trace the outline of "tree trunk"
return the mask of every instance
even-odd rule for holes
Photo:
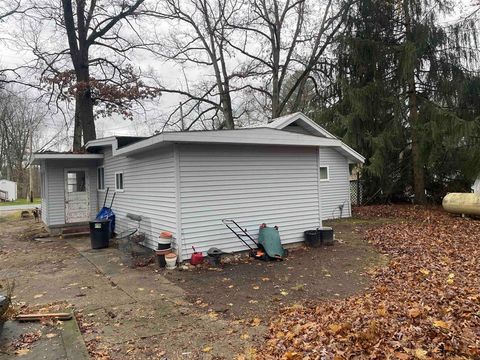
[[[282,112],[280,108],[281,85],[280,82],[280,49],[281,29],[281,25],[278,19],[278,9],[275,9],[276,13],[276,22],[274,27],[270,29],[272,52],[272,119],[280,117]],[[274,5],[278,5],[275,1]]]
[[[78,91],[76,95],[75,126],[75,130],[79,126],[81,126],[80,135],[77,134],[77,136],[83,135],[83,144],[86,144],[88,141],[96,139],[96,135],[94,119],[93,110],[93,103],[90,91],[90,87],[87,85],[85,89]],[[78,140],[77,143],[78,146]]]
[[[416,57],[408,72],[408,104],[409,110],[408,121],[411,129],[412,151],[413,184],[416,204],[426,204],[425,187],[425,181],[424,166],[419,142],[421,141],[419,131],[419,115],[416,89],[415,72],[417,60]],[[412,20],[409,7],[409,1],[403,0],[403,6],[405,19],[406,41],[409,42],[415,43],[415,38],[412,32]]]
[[[78,85],[75,101],[75,127],[76,133],[74,133],[74,150],[79,150],[81,147],[81,140],[79,145],[79,139],[83,134],[83,144],[86,144],[88,141],[96,139],[96,135],[93,110],[93,101],[91,95],[91,90],[89,82],[88,54],[83,54],[81,68],[76,72],[77,78],[77,87]]]
[[[233,116],[233,110],[232,108],[230,94],[226,92],[220,96],[221,98],[220,102],[222,105],[222,111],[224,118],[224,128],[227,129],[233,129],[235,128]]]
[[[425,183],[424,166],[421,151],[419,144],[419,135],[418,131],[419,121],[416,94],[415,89],[410,90],[409,101],[410,112],[409,117],[409,121],[411,129],[412,147],[413,183],[415,198],[415,203],[420,204],[426,204],[425,187]]]
[[[77,104],[77,97],[76,99],[75,110],[74,127],[73,148],[74,151],[77,151],[81,149],[82,145],[82,128],[80,120],[79,109],[78,105]]]

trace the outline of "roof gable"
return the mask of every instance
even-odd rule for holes
[[[329,138],[336,138],[335,136],[319,125],[309,118],[304,114],[300,112],[295,113],[280,117],[272,120],[271,122],[266,125],[271,128],[282,130],[288,130],[288,126],[296,125],[308,131],[311,135],[324,137]]]
[[[280,117],[275,119],[266,125],[270,128],[287,131],[296,132],[292,127],[293,124],[307,131],[309,135],[333,139],[339,139],[332,134],[302,113],[300,112],[295,113]],[[362,163],[366,160],[363,156],[341,141],[341,145],[336,150],[341,154],[346,157],[352,162]]]

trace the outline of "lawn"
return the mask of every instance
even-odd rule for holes
[[[356,217],[363,219],[393,219],[379,224],[365,231],[365,239],[389,259],[388,265],[378,268],[370,273],[372,284],[364,294],[350,296],[345,299],[321,301],[311,305],[295,306],[286,309],[271,323],[267,342],[258,350],[259,358],[268,359],[373,359],[427,359],[438,358],[461,359],[480,359],[480,260],[480,221],[451,215],[438,208],[428,208],[408,206],[374,206],[361,208]]]
[[[8,206],[23,205],[27,205],[31,204],[37,205],[41,203],[41,199],[39,198],[34,198],[33,204],[27,199],[17,199],[16,201],[10,202],[0,202],[0,206]]]

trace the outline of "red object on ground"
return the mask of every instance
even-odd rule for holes
[[[204,257],[202,253],[200,252],[196,252],[194,247],[192,245],[192,250],[193,248],[194,252],[191,256],[191,257],[190,261],[191,265],[197,265],[203,263],[204,259]]]

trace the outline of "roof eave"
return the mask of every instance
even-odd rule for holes
[[[39,153],[33,154],[32,164],[36,165],[40,165],[41,162],[45,160],[96,160],[103,159],[103,154],[59,154],[45,153],[47,154]]]
[[[112,137],[109,137],[93,140],[88,141],[85,145],[85,149],[89,150],[87,149],[94,147],[114,146],[117,142],[117,138],[114,136],[110,136]]]
[[[208,137],[204,132],[201,136],[194,133],[164,133],[114,151],[114,156],[121,155],[129,155],[150,150],[169,144],[181,143],[204,144],[256,145],[271,145],[294,146],[309,146],[316,147],[320,146],[335,147],[341,146],[340,140],[336,139],[321,138],[312,136],[307,136],[312,139],[295,139],[305,137],[305,135],[296,135],[289,134],[289,138],[280,136],[276,138],[261,136],[255,136],[243,137],[228,135],[224,133],[220,135],[218,132],[211,132]]]

